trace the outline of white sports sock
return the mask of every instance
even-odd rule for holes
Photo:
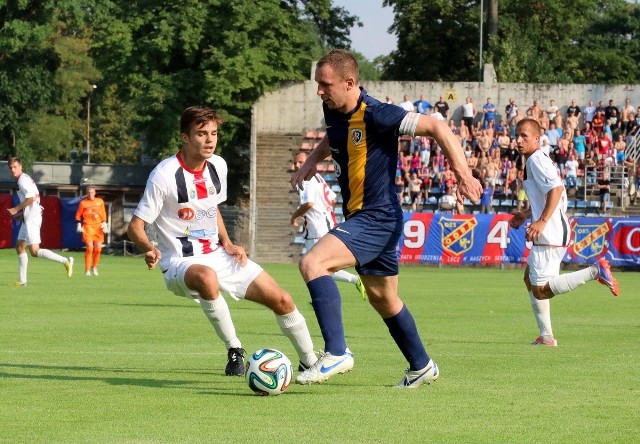
[[[556,295],[569,292],[591,280],[595,279],[597,276],[597,268],[593,266],[570,273],[566,273],[555,277],[549,281],[549,285],[554,295]]]
[[[55,253],[50,250],[46,249],[39,249],[37,255],[39,258],[43,258],[64,264],[68,261],[68,259]]]
[[[200,307],[214,328],[218,336],[224,343],[227,350],[230,348],[241,348],[241,341],[237,338],[235,329],[228,306],[221,294],[215,300],[211,301],[199,298]]]
[[[333,273],[332,277],[335,281],[339,281],[346,282],[353,284],[356,284],[358,277],[355,275],[346,271],[342,270]]]
[[[305,319],[296,307],[293,312],[285,315],[276,315],[277,322],[283,334],[288,337],[295,348],[301,362],[305,365],[309,367],[317,361],[317,357],[313,350],[313,344]]]
[[[537,324],[542,338],[544,340],[549,340],[553,339],[553,334],[550,315],[550,299],[540,300],[535,298],[532,291],[529,291],[529,294],[534,315]]]
[[[28,255],[25,251],[24,253],[18,254],[18,262],[19,280],[24,283],[28,282],[27,281],[28,258]]]

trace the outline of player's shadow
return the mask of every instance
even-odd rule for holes
[[[202,382],[186,379],[158,379],[142,377],[93,376],[87,376],[71,373],[78,372],[106,373],[141,374],[146,374],[154,370],[138,369],[111,368],[88,366],[61,366],[26,364],[0,363],[0,379],[17,379],[63,381],[97,381],[116,386],[136,386],[148,388],[174,388],[191,389],[206,394],[210,393],[223,394],[228,393],[237,394],[232,387],[217,387],[213,390],[203,391]],[[39,371],[39,374],[20,373],[19,369]],[[196,370],[174,370],[173,373],[194,373]],[[238,378],[244,387],[244,379]],[[197,372],[202,375],[207,372]],[[222,379],[224,376],[219,375]]]

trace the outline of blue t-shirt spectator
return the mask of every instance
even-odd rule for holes
[[[423,114],[427,114],[428,111],[433,108],[433,105],[421,95],[419,100],[413,103],[416,108],[418,113]]]

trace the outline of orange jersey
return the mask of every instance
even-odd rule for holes
[[[99,225],[103,222],[106,222],[106,213],[103,199],[96,197],[92,200],[85,198],[80,203],[75,216],[76,222],[82,222],[84,226],[93,225]]]

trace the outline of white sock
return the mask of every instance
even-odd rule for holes
[[[39,258],[43,258],[64,264],[68,261],[68,259],[55,253],[50,250],[46,249],[39,249],[37,255]]]
[[[285,315],[276,315],[277,322],[283,334],[288,337],[295,348],[301,362],[308,367],[312,365],[318,360],[313,350],[313,344],[305,319],[296,307],[293,312]]]
[[[570,273],[566,273],[555,277],[549,281],[549,285],[554,295],[565,293],[569,292],[591,280],[595,279],[598,273],[596,266],[587,267],[587,268]]]
[[[529,294],[534,315],[537,324],[542,338],[544,340],[549,340],[553,339],[553,335],[550,314],[550,299],[540,300],[535,298],[532,291],[529,291]]]
[[[227,350],[230,348],[241,348],[241,341],[237,338],[235,329],[228,306],[221,294],[215,300],[211,301],[199,298],[200,307],[214,328],[218,336],[224,343]]]
[[[332,277],[334,281],[338,281],[347,282],[352,284],[356,284],[357,282],[358,277],[355,275],[351,273],[347,272],[343,270],[341,270],[334,273],[333,273]]]
[[[18,264],[19,278],[20,282],[25,283],[27,282],[28,255],[25,251],[24,253],[18,254]]]

